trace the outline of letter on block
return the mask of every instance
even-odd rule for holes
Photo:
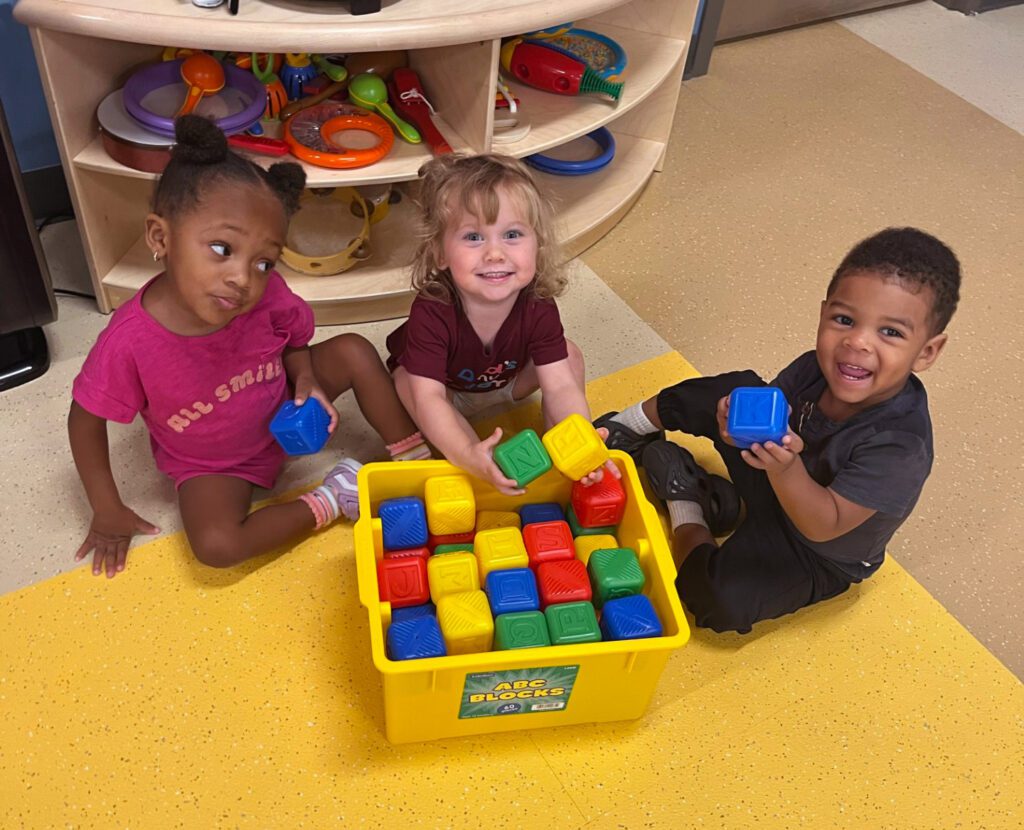
[[[493,642],[494,625],[487,598],[483,591],[477,591],[445,595],[437,605],[437,616],[446,644],[449,655],[483,652],[491,650]]]
[[[479,590],[480,582],[476,559],[471,553],[454,553],[446,555],[432,557],[426,564],[429,583],[430,598],[437,604],[442,596]]]
[[[531,566],[535,567],[543,562],[573,559],[575,555],[575,551],[572,534],[569,525],[564,521],[529,523],[523,530],[523,537],[529,557]]]
[[[645,595],[635,595],[609,600],[603,607],[600,627],[605,640],[616,640],[658,637],[662,635],[662,626],[650,601]]]
[[[594,602],[599,608],[608,600],[640,593],[643,589],[645,581],[644,575],[635,552],[629,548],[616,548],[595,551],[588,560],[587,569],[594,594]]]
[[[478,532],[475,538],[474,547],[479,566],[481,579],[486,579],[490,571],[528,567],[529,560],[520,530],[513,527],[505,527]]]
[[[495,446],[493,453],[495,461],[507,477],[516,480],[517,485],[521,488],[552,468],[552,462],[544,445],[533,430],[528,429]]]
[[[547,431],[542,440],[554,464],[564,475],[572,480],[577,481],[590,472],[600,467],[609,457],[609,451],[591,423],[581,416],[574,413]]]
[[[382,559],[377,563],[379,596],[381,601],[388,602],[395,608],[425,604],[429,597],[426,561],[418,557],[406,557],[395,559]]]
[[[386,550],[399,550],[420,547],[426,544],[428,536],[425,509],[422,501],[414,496],[384,500],[379,506],[378,514],[382,524],[383,545]]]
[[[467,477],[462,475],[450,475],[446,476],[433,476],[427,479],[424,490],[429,533],[436,536],[464,533],[473,531],[476,520],[476,512],[475,499],[471,483]]]
[[[736,445],[743,448],[749,448],[753,443],[780,442],[787,432],[789,414],[787,401],[782,390],[775,387],[739,387],[731,392],[727,425],[727,430]]]
[[[582,526],[588,528],[618,525],[622,519],[626,503],[626,493],[620,481],[613,476],[605,474],[599,482],[586,486],[578,482],[574,483],[571,492],[571,502],[575,515]]]

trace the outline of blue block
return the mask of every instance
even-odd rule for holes
[[[438,621],[435,616],[421,616],[415,618],[393,623],[387,629],[387,654],[391,660],[406,660],[445,656],[447,651]]]
[[[763,444],[769,440],[779,444],[787,431],[789,413],[787,401],[782,390],[774,387],[739,387],[730,394],[730,405],[727,423],[727,431],[737,446],[748,449],[754,442]]]
[[[330,418],[320,402],[313,398],[309,398],[297,408],[292,400],[286,401],[279,409],[270,423],[270,431],[288,455],[299,455],[316,453],[322,448],[328,439],[328,427]]]
[[[413,619],[425,616],[436,616],[436,609],[432,601],[422,605],[401,607],[392,609],[392,623]]]
[[[428,529],[424,504],[421,499],[414,497],[403,497],[383,501],[379,506],[378,515],[382,522],[384,550],[401,550],[427,545]]]
[[[565,516],[561,506],[556,503],[536,503],[523,505],[519,510],[522,525],[524,526],[528,524],[552,521],[565,521]]]
[[[656,613],[649,599],[644,595],[632,595],[609,600],[603,605],[600,626],[604,640],[619,640],[658,637],[662,635],[663,630]]]
[[[493,571],[486,576],[485,589],[494,616],[509,613],[539,610],[540,605],[536,579],[532,571],[528,567]]]

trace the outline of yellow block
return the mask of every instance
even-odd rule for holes
[[[574,413],[548,430],[541,439],[556,468],[573,481],[577,481],[606,462],[609,457],[609,451],[591,423],[581,416]]]
[[[518,513],[510,511],[482,511],[477,514],[476,525],[477,532],[485,530],[506,527],[513,527],[517,529],[521,529],[521,519]]]
[[[582,536],[574,538],[574,545],[577,558],[587,565],[591,555],[594,551],[602,549],[612,549],[620,547],[620,546],[615,536],[608,534],[596,534],[598,535]]]
[[[475,591],[480,588],[480,578],[476,559],[473,554],[467,552],[432,556],[427,563],[428,579],[432,601],[436,604],[445,595]]]
[[[483,591],[476,590],[468,592],[444,595],[437,603],[437,616],[449,655],[471,654],[490,651],[493,643],[494,625],[487,596]]]
[[[429,532],[435,535],[446,535],[471,532],[474,528],[476,519],[476,506],[473,490],[468,478],[463,475],[445,475],[429,478],[425,484],[424,493]]]
[[[474,548],[479,568],[481,581],[485,580],[488,573],[495,570],[528,567],[529,560],[520,529],[515,527],[502,527],[478,532],[474,539]]]

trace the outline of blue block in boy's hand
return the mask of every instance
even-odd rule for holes
[[[313,398],[308,398],[302,405],[297,407],[292,400],[286,401],[279,409],[270,423],[270,431],[288,455],[299,455],[317,453],[329,438],[328,429],[330,418],[320,402]]]
[[[769,441],[780,444],[787,431],[789,413],[788,404],[782,390],[774,387],[738,387],[730,395],[727,431],[737,447],[748,448],[754,443],[762,444]]]
[[[429,615],[392,623],[388,628],[386,645],[389,658],[393,660],[403,660],[445,656],[447,651],[437,618]]]
[[[427,545],[428,529],[424,503],[421,499],[414,497],[401,497],[382,501],[378,509],[378,514],[382,524],[383,546],[385,550],[401,550]]]

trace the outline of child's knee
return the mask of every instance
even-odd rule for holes
[[[246,558],[245,552],[241,548],[241,541],[237,532],[232,532],[231,528],[217,525],[197,531],[189,531],[187,535],[195,558],[201,563],[207,566],[217,568],[225,568],[230,567]]]

